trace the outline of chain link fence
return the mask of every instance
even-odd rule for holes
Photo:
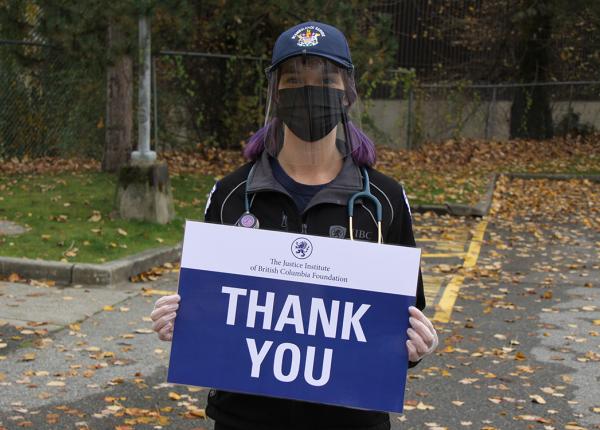
[[[269,63],[258,57],[211,54],[207,53],[164,51],[154,57],[154,94],[157,107],[154,118],[156,148],[160,150],[173,150],[190,148],[198,145],[235,149],[256,130],[263,125],[267,84],[264,69]]]
[[[105,81],[103,75],[91,74],[89,70],[74,67],[66,62],[58,49],[40,43],[7,41],[0,41],[0,158],[22,157],[59,156],[67,157],[77,155],[97,158],[101,156],[104,137],[103,118],[105,107]]]
[[[413,148],[426,141],[440,141],[464,137],[489,140],[508,140],[511,136],[511,126],[526,132],[529,125],[523,117],[512,113],[513,104],[518,94],[526,98],[535,90],[542,89],[547,100],[554,135],[587,134],[600,130],[600,81],[582,82],[557,82],[523,85],[518,84],[474,85],[463,83],[439,85],[418,85],[413,81],[390,79],[375,87],[367,99],[363,99],[362,127],[379,144],[399,148]],[[155,127],[158,131],[157,139],[165,149],[178,149],[200,144],[235,148],[263,124],[266,81],[263,69],[268,64],[264,59],[200,53],[184,53],[164,52],[156,58],[158,118],[155,118]],[[525,100],[525,110],[538,108],[529,100]]]
[[[461,137],[491,140],[505,140],[510,138],[513,103],[518,93],[530,94],[535,87],[543,87],[555,135],[591,133],[600,130],[600,82],[557,82],[526,85],[512,84],[486,85],[455,84],[443,85],[416,85],[414,80],[391,79],[379,85],[362,101],[364,108],[362,127],[378,144],[399,148],[413,148],[425,141],[439,141]],[[104,145],[104,121],[106,106],[106,77],[103,71],[92,72],[66,63],[58,49],[37,43],[0,41],[0,158],[53,155],[65,157],[83,156],[101,159]],[[235,149],[263,124],[267,84],[264,70],[269,60],[253,57],[187,52],[162,51],[153,57],[153,131],[152,146],[157,152],[213,147]],[[529,125],[522,122],[518,126],[526,129]],[[535,110],[535,104],[525,104]]]
[[[380,143],[399,148],[412,148],[426,141],[440,141],[449,139],[468,138],[491,140],[509,140],[516,130],[524,134],[534,126],[527,123],[527,110],[541,109],[534,102],[532,96],[535,90],[543,92],[543,97],[547,102],[548,123],[552,123],[550,133],[554,135],[584,135],[600,131],[600,81],[582,82],[558,82],[527,84],[472,85],[463,83],[442,85],[414,85],[406,82],[400,86],[382,85],[375,90],[371,99],[366,102],[367,128]],[[524,100],[521,114],[515,111],[515,99],[521,96]]]

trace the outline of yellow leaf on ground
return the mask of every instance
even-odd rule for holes
[[[171,400],[180,400],[182,396],[175,392],[170,392],[169,391],[168,396]]]
[[[11,273],[8,277],[8,282],[16,282],[22,279],[17,273]]]
[[[187,388],[188,392],[199,392],[203,390],[201,387],[194,387],[190,386],[188,387]],[[155,351],[156,353],[156,350]]]
[[[424,404],[423,402],[419,402],[416,407],[419,410],[431,410],[435,409],[435,407],[431,405]]]
[[[189,408],[189,412],[192,416],[200,418],[206,418],[205,410],[193,406]]]
[[[522,352],[521,353],[520,351],[515,354],[515,360],[519,361],[523,361],[527,359],[526,355]]]
[[[91,222],[99,222],[102,218],[102,217],[99,211],[93,211],[92,215],[88,218],[88,221]]]
[[[539,395],[531,395],[529,396],[532,400],[532,402],[540,404],[546,404],[546,401]]]

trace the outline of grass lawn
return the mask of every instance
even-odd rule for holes
[[[113,215],[116,186],[116,175],[100,173],[98,161],[76,164],[63,159],[18,161],[4,160],[4,174],[0,174],[0,220],[10,220],[31,228],[27,233],[17,236],[0,236],[0,255],[77,262],[101,263],[162,245],[172,245],[182,240],[184,219],[202,219],[206,197],[215,179],[229,173],[244,162],[239,151],[214,150],[163,154],[171,173],[177,218],[168,225],[122,220]],[[476,204],[485,191],[492,172],[518,172],[600,174],[600,135],[582,139],[557,139],[539,142],[523,140],[496,142],[464,140],[425,145],[417,150],[397,150],[378,148],[377,169],[403,183],[412,205],[453,203]]]
[[[167,225],[160,225],[147,222],[122,220],[113,215],[116,189],[116,175],[103,173],[90,172],[35,175],[20,175],[0,176],[0,219],[13,221],[29,228],[28,232],[18,236],[0,236],[0,255],[77,262],[100,263],[116,259],[162,245],[173,245],[182,240],[185,219],[202,219],[207,195],[214,183],[214,176],[188,175],[171,178],[176,214],[176,219]]]

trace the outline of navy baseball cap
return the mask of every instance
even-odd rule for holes
[[[336,28],[327,24],[311,21],[300,24],[294,26],[282,33],[278,38],[274,46],[271,65],[267,70],[268,72],[276,68],[284,61],[292,57],[300,55],[311,55],[323,57],[331,60],[341,66],[350,69],[354,67],[351,59],[349,47],[344,34]]]

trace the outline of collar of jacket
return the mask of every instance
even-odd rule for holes
[[[362,190],[362,176],[359,168],[353,161],[351,156],[346,156],[341,171],[331,183],[316,194],[307,206],[303,213],[318,204],[325,203],[330,203],[342,205],[346,205],[351,194],[358,192]],[[269,156],[265,150],[256,162],[253,175],[249,180],[247,187],[247,193],[253,193],[263,191],[276,191],[281,192],[291,197],[285,188],[274,178],[269,160]]]

